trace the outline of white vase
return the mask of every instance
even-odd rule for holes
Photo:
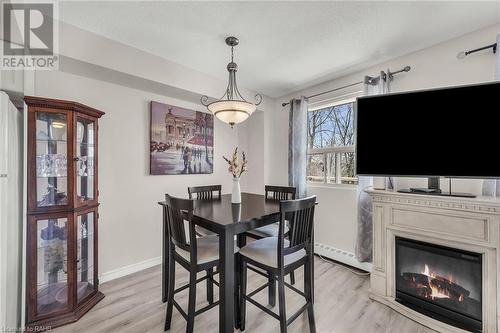
[[[231,202],[234,203],[241,203],[241,193],[239,179],[238,177],[233,177],[233,182],[232,195]]]

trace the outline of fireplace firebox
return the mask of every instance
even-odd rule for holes
[[[482,256],[479,254],[408,239],[396,237],[396,300],[414,310],[451,325],[473,332],[482,332]]]

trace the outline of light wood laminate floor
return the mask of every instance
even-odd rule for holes
[[[316,257],[315,266],[315,312],[317,332],[327,333],[370,333],[382,332],[429,333],[434,331],[408,319],[389,308],[368,298],[369,277],[356,275],[345,267]],[[163,332],[165,312],[165,304],[161,302],[161,277],[160,265],[101,285],[101,290],[107,297],[77,322],[52,330],[58,333],[68,332],[119,333]],[[279,332],[279,322],[247,302],[247,323],[245,333]],[[195,332],[218,333],[218,307],[216,307],[195,318]],[[292,315],[303,303],[303,298],[287,289],[287,316]],[[309,332],[307,314],[303,314],[289,326],[288,332],[293,333]],[[185,332],[186,326],[185,321],[174,307],[171,332],[176,333]],[[264,283],[264,278],[249,271],[248,286],[249,292]],[[206,283],[198,283],[197,309],[206,304]],[[188,273],[179,266],[176,269],[176,286],[184,285],[188,279]],[[187,290],[175,295],[182,307],[187,310]],[[302,290],[303,278],[302,269],[296,272],[297,286]],[[267,289],[255,296],[259,301],[267,304]],[[216,298],[217,300],[217,287],[215,287]]]

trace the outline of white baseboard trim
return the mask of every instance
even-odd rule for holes
[[[151,267],[161,264],[161,257],[157,257],[149,259],[140,262],[122,267],[103,273],[99,277],[99,283],[103,283],[108,282],[115,279],[144,270]]]
[[[368,272],[372,271],[372,263],[361,263],[356,259],[354,254],[340,249],[335,248],[331,246],[319,243],[315,243],[315,248],[314,250],[316,254],[320,255],[333,260],[341,262],[345,264]]]

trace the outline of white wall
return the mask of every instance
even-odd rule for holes
[[[256,112],[247,120],[245,122],[238,125],[238,140],[240,152],[245,152],[248,162],[248,172],[243,174],[240,182],[242,190],[246,192],[264,194],[264,154],[264,130],[263,126],[264,120],[264,112]]]
[[[202,111],[201,106],[168,96],[168,91],[163,95],[133,89],[110,83],[62,72],[50,71],[41,71],[36,74],[35,93],[40,96],[78,101],[106,112],[99,122],[99,185],[100,193],[99,268],[101,273],[106,273],[122,267],[159,257],[161,252],[161,209],[157,204],[167,192],[176,196],[187,197],[187,187],[195,185],[222,184],[224,193],[230,193],[232,182],[221,156],[230,154],[238,139],[238,130],[215,120],[214,157],[214,174],[207,175],[149,176],[149,104],[151,100],[167,103]]]
[[[266,182],[287,184],[288,120],[288,107],[282,108],[281,104],[293,97],[306,96],[338,87],[361,80],[366,75],[375,75],[383,69],[397,70],[407,65],[411,66],[411,71],[397,76],[393,82],[393,91],[401,91],[485,82],[494,80],[495,59],[491,51],[474,54],[462,60],[456,59],[457,52],[490,44],[496,40],[496,36],[500,31],[500,24],[402,57],[393,60],[344,77],[309,88],[279,99],[273,112],[265,112],[265,150],[264,154],[265,166],[264,171]],[[321,186],[309,186],[309,193],[317,195],[319,204],[317,208],[316,223],[316,241],[349,252],[354,252],[356,233],[356,192],[354,188],[350,189]],[[481,180],[454,180],[453,186],[455,191],[473,192],[479,194],[481,189]],[[426,179],[398,179],[397,187],[426,186]],[[328,95],[321,96],[322,100],[356,91],[361,87],[354,87]],[[442,181],[442,187],[447,189],[447,181]],[[317,98],[311,100],[310,103],[319,102]]]

